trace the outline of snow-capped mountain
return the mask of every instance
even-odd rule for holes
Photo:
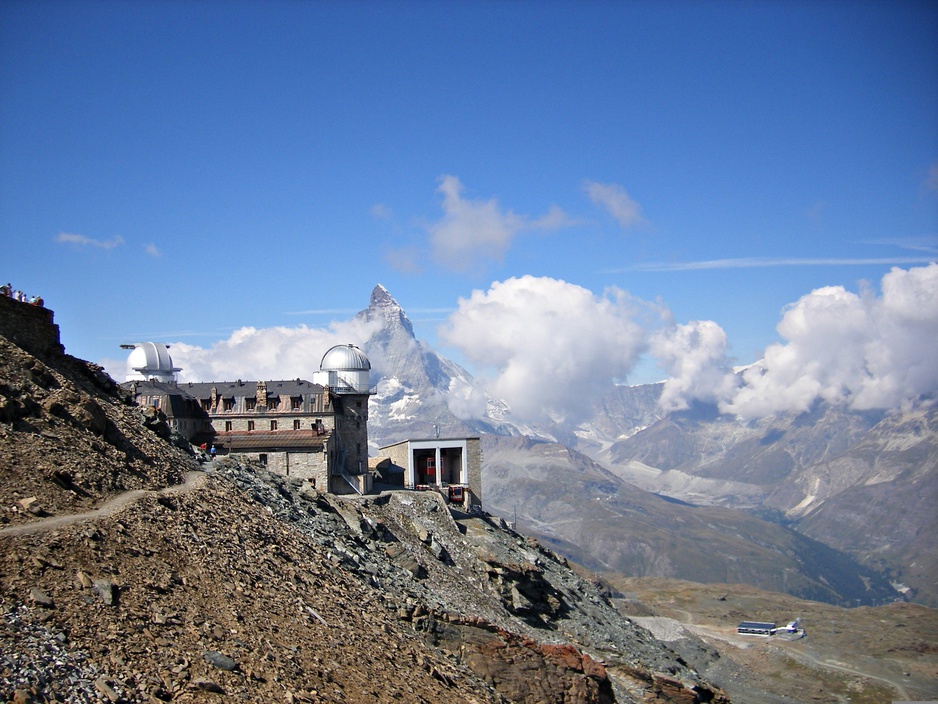
[[[663,385],[615,386],[594,401],[592,416],[576,427],[561,424],[533,427],[512,423],[509,406],[490,396],[471,374],[417,339],[405,312],[383,286],[374,288],[369,307],[357,315],[375,330],[363,346],[371,361],[377,392],[370,404],[369,434],[374,448],[402,440],[438,436],[482,435],[486,456],[482,471],[490,492],[486,506],[507,516],[520,509],[518,520],[583,559],[600,551],[611,569],[710,581],[715,574],[746,580],[743,566],[755,547],[778,555],[779,581],[760,585],[781,591],[793,589],[784,574],[794,569],[810,581],[824,574],[821,563],[839,565],[843,584],[869,583],[869,576],[860,577],[855,561],[913,587],[925,603],[938,603],[938,544],[935,539],[938,486],[938,411],[929,408],[915,413],[856,412],[820,404],[808,413],[743,422],[703,403],[678,413],[664,414],[657,405]],[[725,518],[708,518],[710,508],[739,516],[731,529],[742,545],[735,554],[717,555],[702,543],[698,551],[719,563],[702,573],[700,559],[692,559],[694,538],[681,532],[683,510],[710,525],[730,525]],[[842,560],[810,544],[758,525],[760,519],[800,534],[852,557]],[[628,542],[656,558],[636,562],[633,555],[616,565],[607,558]],[[853,587],[836,590],[842,597],[863,598]],[[594,524],[600,507],[604,507],[602,532]],[[768,578],[770,560],[754,571]],[[590,474],[576,469],[587,465],[585,457],[595,464]],[[556,459],[584,455],[580,462]],[[643,519],[650,529],[636,534]],[[667,525],[682,535],[669,537]],[[655,502],[671,501],[666,510]],[[884,598],[879,590],[870,600]]]
[[[369,435],[371,445],[378,447],[407,438],[488,434],[517,435],[522,429],[506,421],[508,406],[484,392],[468,371],[437,353],[415,337],[412,324],[399,304],[380,283],[372,291],[369,307],[356,315],[366,322],[379,324],[375,333],[364,344],[364,349],[372,364],[372,384],[376,383],[377,392],[369,404]]]

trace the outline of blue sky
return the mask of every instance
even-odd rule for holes
[[[728,358],[748,364],[776,341],[783,309],[819,287],[840,286],[857,293],[865,280],[875,293],[890,267],[915,268],[938,258],[938,5],[932,2],[269,2],[10,2],[0,6],[0,277],[54,308],[67,352],[94,361],[121,358],[119,343],[149,339],[209,349],[243,326],[327,329],[365,307],[374,284],[382,283],[410,314],[418,335],[473,368],[490,362],[438,330],[465,301],[525,276],[587,290],[601,301],[610,287],[667,310],[673,324],[714,320],[726,334]],[[638,348],[621,371],[631,381],[647,381],[663,374]]]

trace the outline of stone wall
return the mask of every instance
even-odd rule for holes
[[[236,432],[265,431],[275,430],[271,426],[271,421],[276,421],[276,430],[296,430],[294,421],[299,421],[300,430],[315,430],[317,426],[316,420],[322,421],[322,434],[328,434],[336,430],[333,416],[312,417],[305,415],[263,411],[254,413],[218,415],[211,416],[212,426],[216,432]],[[254,428],[250,427],[249,423],[254,423]],[[226,426],[230,423],[231,427]]]
[[[482,453],[481,440],[478,438],[467,438],[467,452],[468,482],[470,498],[470,503],[482,507]]]
[[[335,431],[338,437],[338,448],[339,452],[345,451],[345,460],[344,467],[345,471],[352,475],[366,473],[368,469],[368,437],[367,428],[369,396],[360,394],[330,394],[332,399],[335,412]]]
[[[402,442],[382,449],[383,456],[388,457],[392,465],[405,470],[405,483],[408,481],[406,472],[410,461],[408,456],[409,448],[407,442]]]
[[[305,480],[320,491],[326,491],[328,486],[328,469],[326,460],[327,452],[289,451],[269,451],[262,453],[258,452],[250,453],[237,453],[237,456],[251,460],[260,461],[262,455],[266,456],[266,465],[268,470],[277,474]]]
[[[20,302],[4,296],[0,296],[0,333],[10,341],[26,351],[41,359],[45,359],[63,354],[65,348],[61,345],[58,325],[53,322],[54,315],[51,309]]]

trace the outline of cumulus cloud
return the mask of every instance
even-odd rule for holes
[[[584,288],[556,279],[526,276],[492,284],[488,291],[475,290],[468,299],[460,299],[458,308],[440,330],[441,339],[460,350],[471,360],[492,370],[489,386],[490,393],[508,403],[515,418],[523,422],[549,419],[575,421],[587,414],[595,394],[630,373],[644,346],[644,333],[634,319],[639,305],[623,291],[613,288],[598,296]]]
[[[721,406],[722,410],[745,417],[757,417],[779,412],[799,412],[807,410],[819,399],[859,410],[901,408],[932,397],[938,392],[938,363],[935,359],[934,343],[938,336],[938,264],[932,263],[927,266],[906,270],[894,268],[882,278],[881,295],[867,291],[857,295],[838,286],[820,288],[803,297],[786,309],[777,329],[785,341],[767,347],[762,366],[749,369],[743,375],[743,385],[730,400]]]
[[[496,283],[461,300],[439,332],[441,341],[458,349],[477,366],[490,397],[506,401],[516,422],[559,421],[577,423],[589,417],[594,400],[615,382],[626,379],[642,353],[648,351],[668,374],[660,399],[664,411],[683,410],[695,401],[717,404],[721,411],[747,418],[808,410],[819,400],[860,410],[903,408],[938,398],[938,364],[935,360],[934,341],[938,339],[938,263],[927,266],[907,269],[894,268],[883,277],[878,291],[868,288],[855,293],[840,286],[820,287],[786,307],[777,328],[782,341],[767,348],[762,361],[736,376],[731,370],[726,333],[713,321],[672,322],[666,309],[634,298],[617,287],[598,294],[562,280],[525,276]],[[175,341],[170,350],[182,381],[312,377],[325,351],[335,344],[365,344],[380,328],[382,322],[353,319],[322,329],[305,327],[243,328],[206,348]],[[458,380],[446,393],[452,412],[465,419],[483,416],[488,398],[476,388]],[[385,361],[371,359],[377,370]]]
[[[625,378],[646,348],[668,374],[660,400],[664,411],[684,410],[695,401],[714,403],[724,412],[751,419],[778,413],[807,411],[819,400],[860,410],[905,408],[938,397],[938,369],[933,342],[938,339],[938,263],[907,269],[894,268],[882,279],[879,293],[868,289],[855,294],[840,286],[819,288],[785,308],[777,330],[784,341],[768,346],[760,363],[737,375],[732,368],[725,331],[714,321],[694,321],[684,324],[651,322],[637,314],[650,306],[615,288],[600,296],[560,280],[527,276],[493,284],[487,292],[476,291],[461,303],[440,333],[441,339],[462,351],[470,361],[491,367],[488,391],[509,404],[516,419],[531,422],[548,418],[576,422],[588,414],[591,401],[615,379]]]
[[[593,181],[585,181],[583,187],[592,202],[606,210],[619,224],[624,229],[642,223],[644,219],[641,213],[641,206],[631,198],[623,187],[614,183],[606,184]]]
[[[318,370],[322,357],[328,349],[337,344],[363,344],[377,329],[378,323],[370,323],[357,319],[334,324],[327,329],[311,328],[306,326],[262,328],[246,327],[234,331],[229,338],[214,343],[208,349],[181,342],[173,343],[170,351],[175,365],[182,368],[179,377],[180,381],[206,381],[213,380],[310,378]]]
[[[665,382],[659,403],[663,410],[669,412],[687,409],[692,401],[712,403],[722,402],[731,397],[738,383],[727,356],[727,339],[724,330],[713,321],[694,321],[687,324],[677,325],[660,330],[652,335],[650,343],[650,352],[669,376]]]
[[[525,230],[554,229],[563,226],[569,222],[562,210],[554,206],[541,218],[534,220],[502,209],[496,199],[486,200],[471,200],[463,197],[464,187],[458,177],[450,175],[441,176],[438,192],[442,194],[443,217],[428,227],[432,252],[435,260],[453,270],[466,271],[481,262],[489,260],[501,261],[512,241],[518,233]]]
[[[469,420],[483,418],[487,412],[488,399],[484,393],[479,389],[458,378],[452,378],[445,400],[448,408],[460,420]]]
[[[79,234],[60,232],[55,239],[55,242],[71,244],[84,247],[90,246],[105,249],[113,249],[123,244],[123,237],[116,236],[110,240],[98,240]]]

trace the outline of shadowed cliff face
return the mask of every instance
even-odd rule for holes
[[[293,480],[228,461],[203,467],[162,437],[159,419],[126,404],[112,381],[91,365],[61,355],[41,361],[0,335],[0,458],[0,497],[5,521],[0,528],[0,693],[17,701],[206,701],[221,694],[250,701],[323,702],[461,701],[472,702],[685,702],[704,692],[710,701],[727,701],[646,631],[621,616],[596,586],[582,580],[557,555],[485,515],[455,521],[438,495],[403,492],[351,501],[320,494]]]

